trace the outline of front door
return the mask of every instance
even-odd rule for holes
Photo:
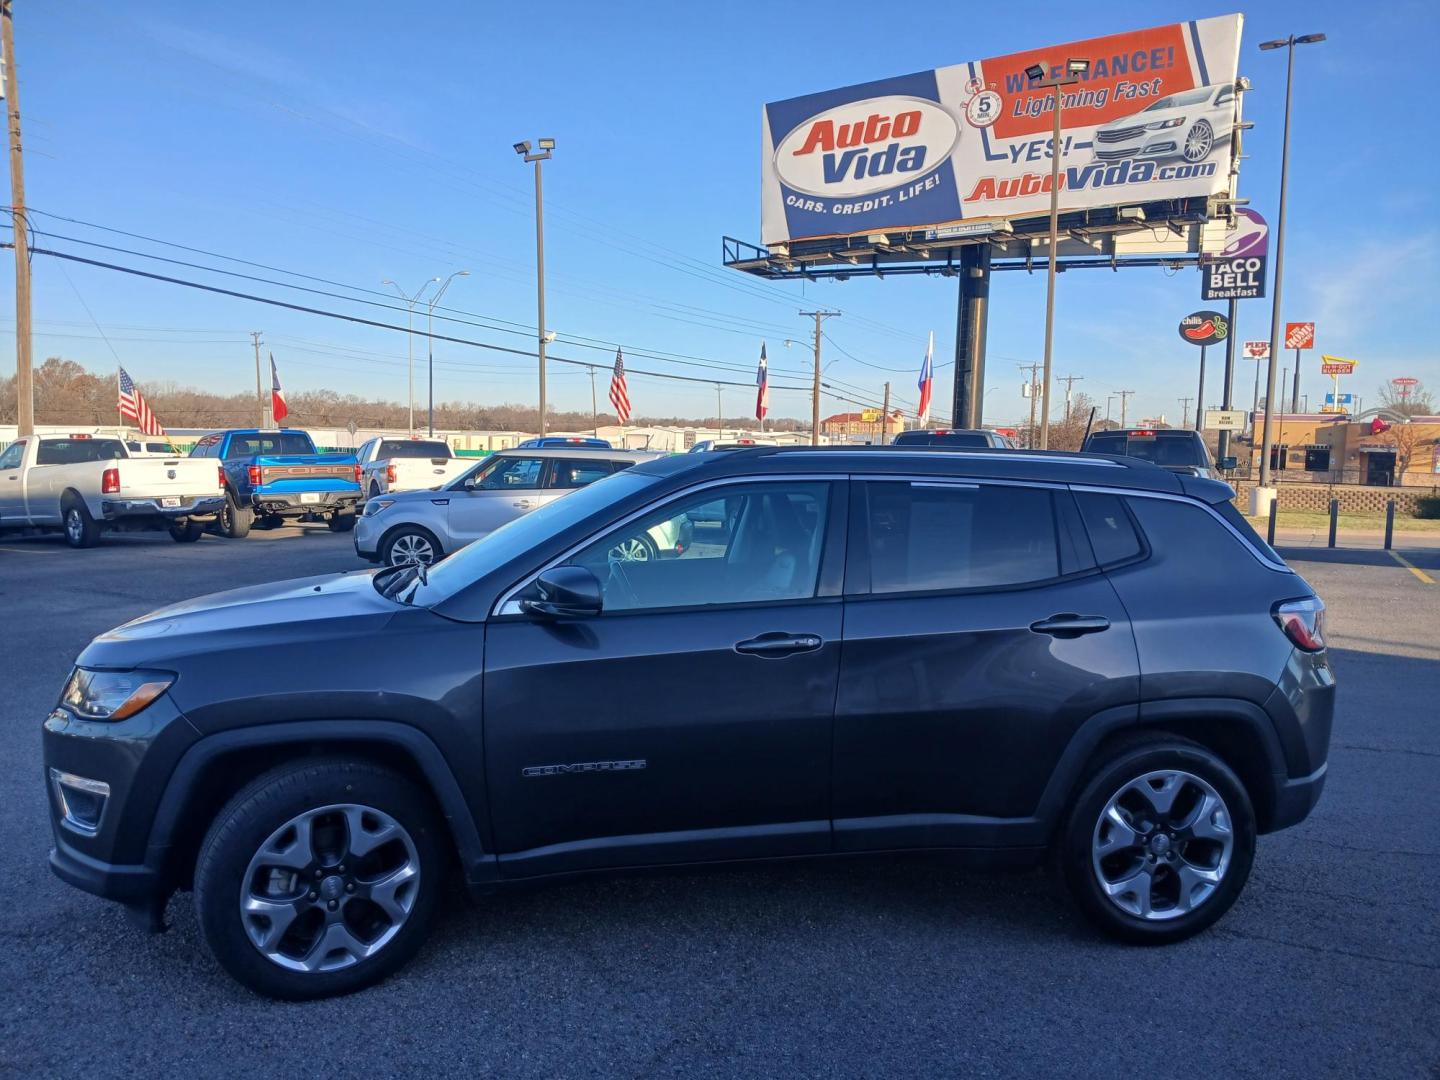
[[[1063,747],[1083,720],[1110,707],[1134,708],[1138,698],[1138,658],[1129,619],[1108,579],[1096,571],[1068,490],[1017,485],[887,480],[856,484],[843,658],[837,703],[835,745],[835,840],[837,850],[994,844],[1007,822],[1021,824],[1033,813]]]
[[[1396,459],[1396,455],[1393,451],[1383,452],[1371,452],[1364,455],[1367,467],[1365,484],[1375,486],[1390,486],[1394,481],[1394,474]]]
[[[21,465],[25,447],[25,440],[20,440],[11,444],[0,456],[0,523],[11,525],[21,524],[26,518],[26,514]]]
[[[595,571],[604,591],[604,612],[595,617],[548,620],[525,615],[500,615],[487,625],[485,656],[485,734],[487,773],[496,840],[504,873],[516,877],[593,867],[823,852],[830,848],[830,744],[842,628],[843,483],[778,479],[708,488],[676,499],[596,538],[566,561]],[[675,557],[655,558],[653,537],[688,536]]]
[[[547,460],[539,456],[507,456],[495,456],[477,470],[468,487],[456,487],[448,491],[447,525],[451,540],[458,547],[478,539],[539,505],[544,496],[542,489]]]

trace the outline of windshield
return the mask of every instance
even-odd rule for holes
[[[1201,89],[1174,95],[1158,100],[1144,110],[1148,112],[1195,105],[1206,102],[1212,92],[1212,88],[1207,87]]]
[[[1188,433],[1162,434],[1151,436],[1128,436],[1121,434],[1100,434],[1091,436],[1086,448],[1090,452],[1132,457],[1162,466],[1209,466],[1208,457],[1204,448],[1192,434]]]
[[[428,568],[427,581],[400,598],[419,607],[436,604],[610,504],[624,499],[657,483],[661,477],[627,470],[578,489],[513,520]]]
[[[451,454],[449,445],[442,441],[429,441],[402,439],[383,439],[380,444],[376,455],[377,459],[398,458],[449,458]]]

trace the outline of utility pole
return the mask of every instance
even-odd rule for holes
[[[262,388],[260,348],[263,343],[261,339],[261,331],[251,332],[252,341],[254,346],[257,402],[257,407],[259,415],[258,425],[261,430],[268,428],[266,401]]]
[[[1114,393],[1106,397],[1106,405],[1105,421],[1109,423],[1111,419],[1111,404],[1115,397]]]
[[[717,382],[715,386],[717,397],[717,441],[723,441],[723,413],[722,392],[723,388],[722,384]]]
[[[1065,419],[1067,426],[1071,418],[1072,400],[1072,389],[1074,381],[1083,381],[1084,377],[1070,375],[1062,377],[1055,377],[1057,382],[1062,381],[1066,383],[1065,411]]]
[[[31,285],[28,220],[25,204],[20,108],[18,97],[18,72],[15,57],[12,0],[0,0],[0,37],[3,41],[4,89],[7,109],[14,244],[16,268],[16,379],[18,436],[34,435],[34,395],[31,314]]]
[[[1189,405],[1191,401],[1196,399],[1188,397],[1177,399],[1182,405],[1182,424],[1188,420],[1189,412]],[[1197,409],[1197,422],[1196,429],[1199,430],[1198,413]]]
[[[890,416],[891,382],[887,380],[884,384],[883,401],[881,419],[880,445],[888,445],[888,428]]]
[[[1026,435],[1026,442],[1027,448],[1035,448],[1036,437],[1035,426],[1035,414],[1039,385],[1036,379],[1036,374],[1040,365],[1035,362],[1027,366],[1020,364],[1020,371],[1028,371],[1028,380],[1025,391],[1025,395],[1029,400],[1029,422]]]
[[[822,319],[829,317],[838,317],[841,313],[837,311],[828,311],[818,310],[810,312],[802,311],[798,314],[807,317],[813,317],[815,321],[814,334],[814,361],[812,399],[812,445],[819,445],[820,433],[820,397],[821,387],[820,374]]]
[[[598,438],[598,409],[596,391],[596,369],[593,365],[589,367],[589,373],[592,386],[592,420],[594,433]]]
[[[1127,403],[1128,397],[1136,392],[1132,390],[1122,390],[1115,393],[1120,397],[1121,401],[1120,428],[1124,429],[1126,425]]]

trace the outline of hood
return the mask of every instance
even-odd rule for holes
[[[264,644],[282,648],[291,643],[319,637],[367,633],[379,628],[404,606],[380,596],[371,580],[378,570],[324,575],[228,590],[164,607],[117,627],[95,638],[76,661],[83,666],[111,667],[162,666],[190,655]]]

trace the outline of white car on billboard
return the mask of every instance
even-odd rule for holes
[[[1097,128],[1094,137],[1094,155],[1097,160],[1111,162],[1129,158],[1180,158],[1189,163],[1203,162],[1217,145],[1227,143],[1233,131],[1235,116],[1234,85],[1227,82],[1178,93],[1159,99],[1139,113],[1112,121]]]

